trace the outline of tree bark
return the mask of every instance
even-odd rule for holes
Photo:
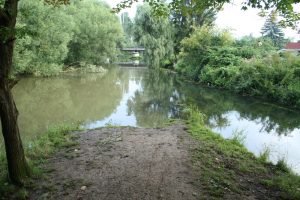
[[[0,77],[0,113],[2,128],[2,132],[5,144],[5,148],[6,152],[9,176],[12,183],[18,185],[23,185],[25,179],[29,173],[28,166],[25,157],[17,121],[18,115],[18,111],[15,104],[11,90],[13,86],[13,81],[10,80],[11,71],[12,67],[12,61],[14,44],[15,36],[15,28],[17,13],[17,8],[18,0],[6,0],[3,9],[0,8]]]
[[[29,173],[28,167],[26,161],[23,148],[18,126],[17,122],[18,112],[16,108],[10,88],[6,81],[1,80],[0,87],[0,114],[2,126],[2,131],[4,139],[8,166],[9,177],[12,183],[21,186],[23,185],[25,179]],[[1,55],[0,59],[3,57]]]

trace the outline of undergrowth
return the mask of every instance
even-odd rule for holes
[[[40,166],[47,161],[45,160],[58,150],[62,148],[77,145],[77,144],[74,140],[73,135],[67,133],[80,130],[81,130],[79,124],[63,124],[51,127],[47,131],[31,141],[25,142],[23,144],[26,157],[31,172],[31,176],[25,183],[23,188],[19,188],[11,184],[8,178],[7,163],[3,144],[0,143],[0,200],[5,199],[9,199],[13,198],[20,199],[26,199],[28,195],[26,188],[33,184],[33,179],[43,176],[44,172]]]

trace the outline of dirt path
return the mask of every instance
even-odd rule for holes
[[[193,143],[184,129],[183,125],[177,125],[166,128],[156,129],[134,128],[130,127],[122,128],[102,128],[81,133],[75,133],[78,137],[79,146],[60,153],[50,160],[50,168],[54,170],[49,174],[48,179],[41,181],[31,195],[30,199],[45,199],[70,200],[81,199],[88,200],[93,199],[98,200],[145,199],[168,199],[172,200],[183,199],[198,199],[200,194],[199,187],[196,186],[197,180],[196,172],[192,168],[188,152]]]

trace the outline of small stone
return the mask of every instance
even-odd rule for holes
[[[83,191],[85,191],[87,188],[87,186],[82,186],[81,189]]]
[[[73,151],[77,152],[80,150],[76,149]]]
[[[192,195],[196,197],[197,195],[197,193],[193,193]]]

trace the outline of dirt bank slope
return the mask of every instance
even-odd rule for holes
[[[31,192],[30,199],[93,199],[97,200],[144,199],[199,199],[200,191],[196,185],[197,181],[197,173],[192,168],[188,152],[189,148],[194,145],[187,133],[184,130],[184,126],[180,125],[175,125],[167,128],[157,129],[131,128],[133,127],[119,128],[102,128],[81,133],[75,133],[78,137],[79,146],[61,152],[50,160],[50,164],[45,167],[53,169],[47,180],[44,180],[39,183],[35,191]]]

